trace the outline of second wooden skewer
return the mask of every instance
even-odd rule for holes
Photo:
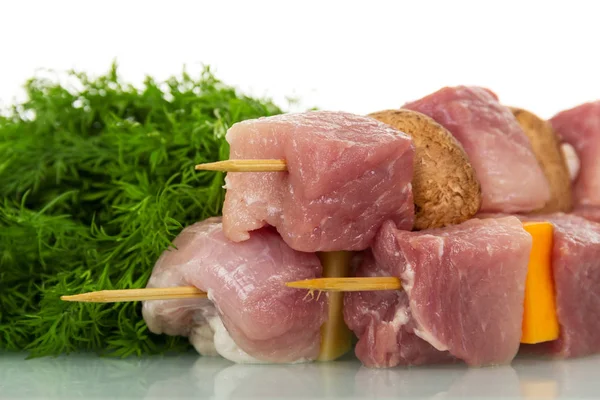
[[[287,171],[287,165],[285,160],[275,159],[234,159],[222,161],[195,165],[196,170],[218,171],[229,172],[278,172]]]
[[[105,290],[74,295],[65,296],[61,296],[61,300],[75,302],[87,302],[104,303],[134,301],[166,300],[192,298],[207,298],[207,293],[191,286],[185,286],[181,287],[157,288],[130,289],[118,290]],[[402,288],[400,280],[394,277],[345,277],[341,278],[320,278],[296,281],[286,283],[287,286],[292,288],[325,291],[335,291],[340,292],[353,291],[398,290]]]

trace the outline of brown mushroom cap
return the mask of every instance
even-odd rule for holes
[[[481,188],[474,171],[462,146],[445,128],[426,115],[414,111],[403,109],[379,111],[368,115],[409,135],[413,140],[415,147],[414,174],[412,182],[415,207],[415,220],[414,229],[418,230],[441,227],[461,223],[474,216],[479,210],[481,203]]]
[[[560,146],[560,141],[549,123],[530,112],[523,109],[511,107],[510,109],[529,139],[537,160],[543,171],[549,184],[551,194],[551,198],[541,210],[536,210],[534,213],[571,212],[573,205],[570,176],[567,164],[563,153]]]

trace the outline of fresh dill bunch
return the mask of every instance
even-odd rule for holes
[[[185,340],[150,334],[141,318],[140,303],[93,304],[61,302],[59,296],[103,289],[143,288],[150,275],[153,264],[183,227],[202,219],[220,214],[224,196],[222,173],[193,171],[195,164],[228,158],[229,149],[223,135],[232,124],[242,120],[277,114],[283,112],[269,100],[251,98],[220,82],[207,67],[196,79],[184,72],[161,83],[148,76],[140,89],[121,81],[114,63],[107,74],[92,79],[82,72],[70,71],[68,80],[73,86],[35,77],[26,83],[27,101],[13,106],[6,116],[0,118],[0,349],[29,351],[32,356],[52,355],[85,350],[121,356],[148,354],[188,348]]]

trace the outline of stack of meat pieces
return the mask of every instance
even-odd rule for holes
[[[316,359],[321,342],[319,329],[326,318],[324,304],[327,296],[307,296],[305,291],[285,287],[284,282],[320,277],[323,272],[316,251],[363,250],[369,247],[379,227],[387,220],[404,229],[411,229],[414,217],[411,182],[414,148],[408,136],[374,119],[345,113],[326,111],[279,116],[243,122],[233,126],[227,134],[232,158],[286,159],[288,171],[276,173],[229,173],[226,179],[227,194],[222,221],[206,221],[186,228],[174,243],[178,250],[167,250],[156,264],[149,283],[150,287],[193,285],[208,293],[208,300],[149,301],[144,304],[143,314],[152,332],[187,336],[201,354],[218,354],[235,362],[296,362]]]
[[[552,261],[561,338],[544,345],[545,352],[567,358],[600,352],[600,244],[600,224],[588,220],[600,214],[600,186],[597,182],[600,143],[600,101],[558,114],[551,122],[561,141],[572,146],[580,164],[573,183],[575,210],[540,215],[554,194],[538,156],[510,108],[502,105],[494,93],[479,87],[446,88],[403,107],[427,116],[448,130],[464,150],[481,186],[481,214],[459,224],[414,231],[415,210],[412,180],[416,161],[414,141],[407,134],[372,118],[337,112],[314,112],[268,117],[236,124],[227,133],[232,159],[286,159],[287,172],[228,173],[222,222],[215,218],[186,228],[175,242],[176,250],[169,250],[158,260],[148,286],[153,287],[192,285],[208,292],[208,298],[146,302],[142,312],[151,332],[188,336],[200,354],[219,354],[235,362],[294,362],[315,360],[319,352],[321,326],[327,319],[327,295],[318,296],[284,286],[284,282],[323,276],[317,251],[356,251],[354,276],[393,276],[401,279],[403,290],[346,293],[344,300],[344,319],[358,338],[355,353],[366,366],[380,367],[461,361],[474,366],[510,363],[520,348],[525,284],[532,239],[523,227],[522,220],[548,220],[555,226]]]

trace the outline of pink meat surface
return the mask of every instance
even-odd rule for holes
[[[451,227],[414,232],[400,231],[387,221],[376,237],[373,252],[375,263],[366,264],[360,274],[394,276],[401,278],[404,291],[391,294],[348,293],[345,298],[345,317],[348,324],[359,337],[356,354],[365,364],[375,366],[393,366],[399,364],[431,363],[449,359],[451,355],[473,366],[509,363],[518,351],[521,335],[525,281],[532,240],[516,217],[507,217],[496,219],[473,219]],[[372,296],[382,296],[380,301]]]
[[[561,330],[559,339],[544,345],[549,351],[559,357],[575,357],[588,355],[600,352],[600,224],[592,222],[578,216],[560,213],[536,217],[528,217],[529,220],[545,220],[553,223],[554,227],[552,260],[556,293],[557,311]]]
[[[576,215],[591,221],[600,223],[600,206],[578,206],[573,210],[572,214]]]
[[[213,353],[210,342],[214,333],[208,321],[217,315],[235,344],[254,359],[271,362],[290,362],[316,359],[320,346],[320,327],[326,318],[325,304],[326,296],[322,296],[318,299],[305,299],[305,292],[285,287],[284,282],[320,277],[322,267],[315,253],[303,253],[290,249],[270,227],[253,232],[250,238],[242,243],[232,243],[224,236],[220,219],[213,218],[185,228],[173,243],[176,248],[164,252],[157,262],[147,286],[151,287],[194,286],[208,293],[209,299],[160,300],[143,302],[143,316],[150,330],[155,333],[189,336],[192,342],[200,352]]]
[[[448,129],[463,146],[475,170],[482,189],[482,212],[503,212],[510,213],[531,211],[542,207],[550,198],[550,190],[546,179],[536,159],[529,141],[519,124],[509,109],[499,103],[498,98],[494,93],[484,88],[458,86],[460,87],[447,87],[417,101],[404,105],[405,108],[420,112],[429,116]]]
[[[367,291],[349,293],[345,294],[344,307],[344,317],[346,323],[360,339],[355,348],[355,353],[364,365],[368,367],[392,367],[398,365],[418,365],[453,361],[453,357],[446,351],[438,351],[430,344],[414,333],[415,323],[411,313],[408,297],[406,291]],[[356,276],[389,276],[388,272],[378,266],[369,251],[363,262],[356,272]]]
[[[268,224],[274,226],[288,245],[299,251],[363,250],[369,246],[379,227],[386,220],[393,220],[400,229],[411,229],[414,221],[414,209],[411,183],[413,171],[414,146],[407,135],[371,118],[340,112],[319,111],[296,114],[289,114],[246,121],[233,125],[227,133],[227,139],[230,144],[230,159],[284,159],[287,163],[288,172],[258,173],[228,173],[226,180],[226,195],[223,212],[223,224],[226,236],[236,242],[248,239],[250,232]]]
[[[559,113],[550,120],[553,127],[562,141],[571,145],[577,154],[580,164],[579,171],[573,183],[574,198],[576,207],[593,206],[600,206],[600,101],[583,104],[579,106]]]

